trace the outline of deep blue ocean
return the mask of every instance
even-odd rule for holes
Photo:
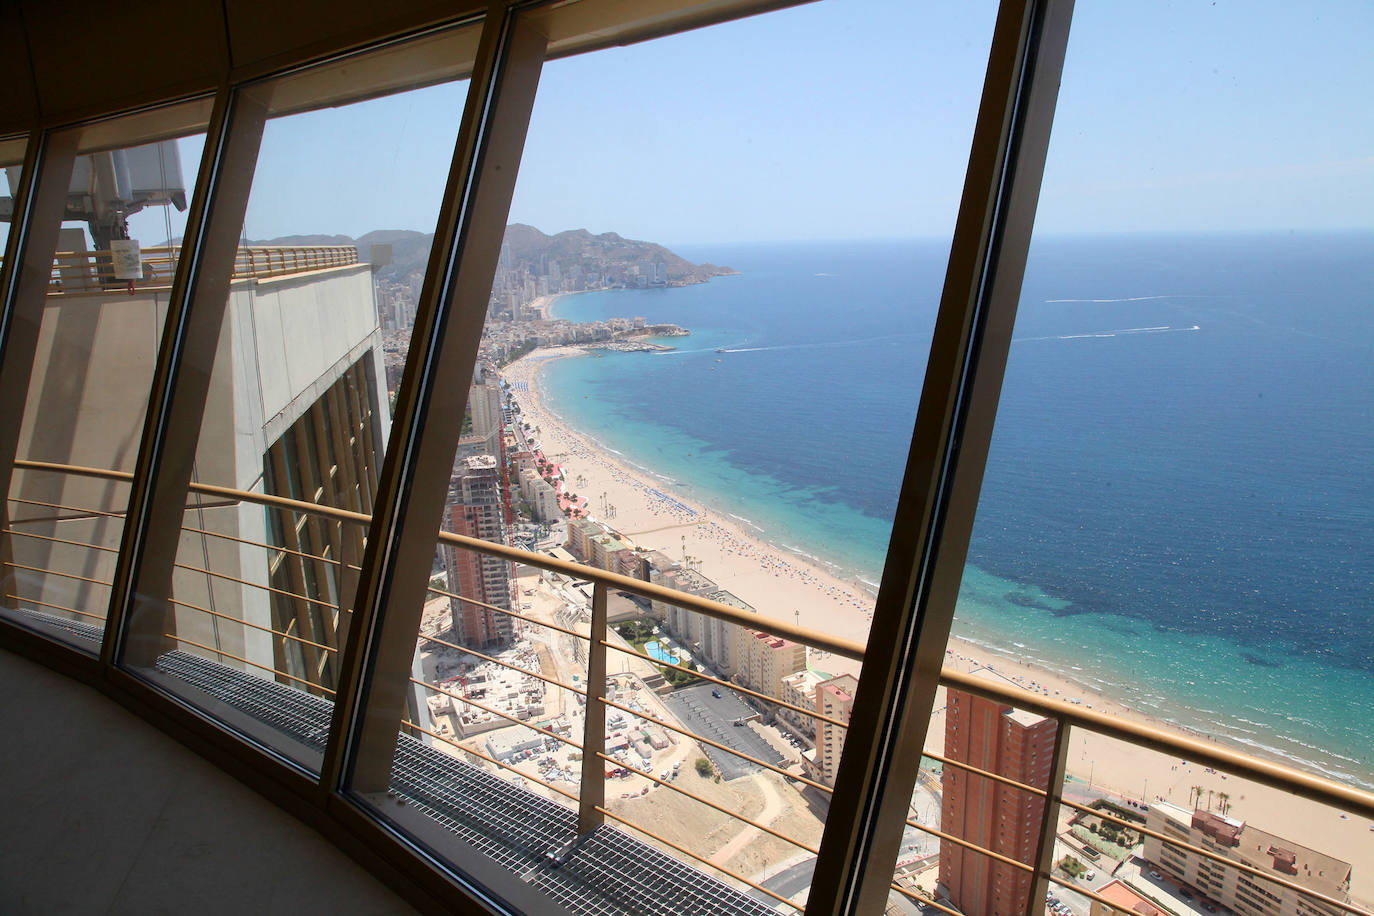
[[[1374,260],[1374,232],[1037,238],[1029,259],[1015,336],[955,625],[956,633],[1000,651],[1035,660],[1144,711],[1367,784],[1374,783]],[[577,320],[639,315],[692,329],[674,352],[617,354],[559,361],[546,368],[549,405],[575,425],[691,497],[751,524],[766,540],[831,564],[842,576],[875,584],[881,571],[947,258],[945,242],[845,242],[682,246],[679,254],[735,267],[741,274],[685,288],[597,292],[563,298],[555,314]]]

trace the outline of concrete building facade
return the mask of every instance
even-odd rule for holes
[[[958,690],[947,691],[945,756],[1032,786],[1046,787],[1050,776],[1057,725],[1054,721]],[[947,765],[942,772],[942,830],[1005,856],[1030,864],[1036,852],[1044,798]],[[940,846],[939,891],[968,916],[1012,916],[1024,913],[1032,884],[1032,874],[942,839]],[[999,677],[986,669],[976,673],[995,678]]]
[[[453,634],[457,642],[479,648],[509,641],[513,631],[511,617],[486,608],[483,604],[507,610],[512,610],[510,564],[503,560],[445,544],[443,548],[450,592],[463,598],[450,598]],[[504,507],[501,474],[495,456],[480,455],[463,459],[453,478],[446,512],[449,531],[465,536],[503,543],[505,538]]]
[[[1200,847],[1338,900],[1349,901],[1351,864],[1330,855],[1313,850],[1233,818],[1204,809],[1189,810],[1165,801],[1153,804],[1147,816],[1147,828],[1193,846]],[[1304,897],[1293,890],[1253,874],[1228,867],[1188,849],[1147,835],[1141,856],[1167,878],[1242,916],[1339,916],[1339,909]]]
[[[847,729],[819,719],[813,721],[815,736],[815,753],[813,757],[816,779],[828,785],[834,785]],[[815,710],[820,714],[839,721],[848,722],[851,715],[858,682],[852,675],[845,674],[817,683],[814,692]]]

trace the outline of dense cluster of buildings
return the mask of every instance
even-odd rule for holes
[[[478,364],[469,394],[468,413],[453,469],[444,516],[445,530],[456,534],[501,543],[511,542],[511,472],[507,436],[513,427],[508,399],[495,372],[487,365]],[[513,610],[514,575],[510,562],[446,544],[441,550],[452,615],[452,634],[458,643],[476,648],[505,644],[513,637],[512,618],[501,611]]]
[[[845,728],[835,722],[848,722],[858,681],[853,675],[828,676],[808,668],[806,646],[759,630],[711,617],[656,598],[650,604],[650,614],[676,641],[690,649],[695,659],[723,678],[789,704],[769,709],[776,724],[810,746],[802,753],[802,770],[809,779],[833,785],[843,745]],[[570,521],[568,548],[574,558],[606,570],[643,579],[697,597],[756,613],[753,607],[694,568],[674,561],[661,552],[638,549],[605,524],[590,518]],[[814,709],[823,719],[801,711]]]
[[[664,286],[668,284],[668,270],[665,262],[657,258],[603,260],[599,262],[579,257],[560,258],[545,251],[533,256],[516,257],[511,241],[503,243],[491,294],[491,316],[511,320],[528,320],[544,316],[531,305],[541,298],[565,293],[617,288]],[[531,232],[530,227],[511,227],[525,234]]]

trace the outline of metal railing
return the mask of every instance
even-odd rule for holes
[[[181,249],[177,246],[145,248],[141,250],[142,276],[133,280],[117,278],[112,255],[109,251],[62,251],[54,254],[49,294],[107,294],[133,290],[161,290],[170,288]],[[237,249],[232,279],[265,279],[361,263],[356,246],[247,246]]]
[[[741,884],[804,912],[801,906],[606,808],[605,796],[606,765],[618,762],[606,753],[606,708],[617,710],[752,763],[825,795],[831,788],[606,697],[606,654],[612,650],[660,666],[662,661],[612,641],[605,611],[611,589],[671,604],[751,630],[769,633],[853,660],[864,660],[863,644],[605,570],[475,538],[440,531],[439,543],[592,583],[591,624],[587,634],[431,586],[431,593],[474,604],[587,642],[587,688],[581,689],[490,655],[422,633],[416,639],[450,647],[586,697],[583,735],[580,743],[441,687],[412,678],[413,683],[536,731],[581,751],[583,766],[579,793],[571,793],[408,720],[399,724],[510,771],[577,804],[579,833],[587,833],[608,818],[712,868]],[[1215,851],[1064,797],[1065,767],[1071,732],[1077,728],[1210,767],[1350,813],[1374,819],[1374,794],[1215,744],[945,668],[938,679],[943,686],[1046,717],[1057,723],[1050,779],[1045,787],[1036,786],[933,752],[922,756],[979,778],[991,780],[1043,801],[1035,862],[1024,862],[909,817],[905,825],[1030,875],[1036,880],[1026,913],[1042,912],[1049,885],[1059,886],[1116,910],[1120,907],[1101,894],[1054,874],[1053,851],[1060,810],[1067,808],[1131,830],[1353,916],[1373,916],[1365,909]],[[369,524],[371,516],[287,498],[193,482],[191,492],[329,519],[342,524]],[[814,855],[818,849],[638,768],[636,774]],[[742,692],[757,700],[846,729],[848,723],[701,672],[700,678]],[[131,479],[125,472],[19,460],[16,468],[114,480]],[[166,637],[331,693],[329,688],[171,633]],[[957,916],[958,910],[892,882],[892,890],[923,905]],[[108,550],[100,547],[8,529],[4,533]],[[331,653],[337,649],[264,627],[279,637],[302,640]],[[14,501],[78,512],[97,512],[53,503]],[[43,606],[92,618],[101,615],[34,601]],[[283,548],[226,535],[233,540],[277,552]]]

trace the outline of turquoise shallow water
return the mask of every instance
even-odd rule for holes
[[[1374,310],[1369,309],[1374,240],[1367,235],[1079,239],[1039,243],[1033,250],[955,629],[992,649],[1039,661],[1136,708],[1343,777],[1369,783],[1374,725],[1374,642],[1369,625],[1374,598],[1374,498],[1364,470],[1374,465]],[[774,544],[831,565],[842,576],[872,584],[879,578],[946,256],[941,246],[921,242],[717,247],[684,254],[737,267],[743,274],[684,289],[613,291],[565,298],[558,314],[580,320],[637,314],[693,329],[672,355],[622,354],[560,361],[545,368],[550,406],[596,439],[685,495],[731,515]]]

